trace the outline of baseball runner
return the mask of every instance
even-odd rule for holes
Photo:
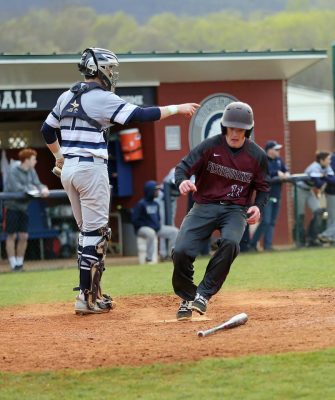
[[[248,104],[240,102],[233,102],[225,108],[221,122],[222,133],[205,140],[191,151],[176,167],[175,178],[176,184],[183,196],[192,191],[195,203],[183,222],[172,255],[174,266],[172,281],[175,293],[182,299],[177,314],[177,320],[186,320],[191,319],[193,310],[203,315],[207,309],[208,302],[221,288],[229,272],[231,265],[239,252],[239,244],[247,223],[254,224],[258,222],[262,211],[268,199],[269,185],[266,154],[259,146],[249,139],[254,125],[253,113],[251,108]],[[194,268],[193,263],[203,245],[217,228],[220,232],[221,236],[218,242],[218,249],[209,261],[204,277],[197,287],[193,281]],[[250,206],[254,190],[256,191],[254,205]],[[191,175],[195,175],[195,184],[190,179]]]
[[[110,296],[102,294],[100,283],[103,271],[107,245],[110,235],[110,230],[108,226],[109,214],[110,190],[107,167],[108,154],[104,131],[115,123],[124,125],[128,123],[154,121],[166,118],[174,114],[192,115],[200,105],[194,103],[144,108],[125,102],[113,92],[118,78],[118,58],[112,51],[99,48],[87,48],[82,54],[78,67],[80,72],[85,76],[85,81],[76,83],[59,97],[55,106],[48,116],[42,127],[42,133],[48,147],[56,159],[55,166],[61,173],[61,180],[70,201],[75,219],[79,229],[78,258],[80,290],[75,303],[75,312],[79,314],[104,313],[113,308],[113,301]],[[60,129],[61,146],[55,132]]]

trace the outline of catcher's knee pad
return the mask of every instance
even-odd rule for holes
[[[103,260],[104,260],[107,252],[108,241],[111,239],[111,229],[107,227],[102,227],[104,228],[100,228],[99,230],[101,234],[101,239],[97,242],[96,247],[96,251],[99,257]]]

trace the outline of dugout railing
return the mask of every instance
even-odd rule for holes
[[[78,230],[66,192],[63,190],[49,190],[49,196],[43,198],[36,194],[30,194],[22,192],[0,192],[0,221],[1,225],[0,236],[0,259],[6,258],[5,243],[7,235],[5,231],[5,216],[6,210],[4,204],[6,200],[30,200],[28,209],[29,221],[28,233],[29,235],[26,259],[41,259],[68,258],[76,255],[78,236]],[[108,252],[113,256],[122,256],[123,252],[121,216],[120,212],[110,212],[109,217],[109,223],[112,229],[112,239],[108,246]]]
[[[0,238],[1,250],[0,254],[1,258],[6,258],[4,243],[6,239],[6,234],[3,228],[4,216],[4,207],[3,205],[5,200],[15,200],[30,199],[29,210],[30,221],[29,226],[29,243],[27,251],[28,258],[33,259],[41,259],[64,258],[73,256],[76,251],[77,238],[78,232],[69,202],[65,190],[50,190],[47,198],[35,197],[23,192],[0,192],[0,220],[2,227],[0,234]],[[292,184],[293,190],[293,204],[295,228],[293,232],[293,240],[298,248],[302,245],[299,235],[298,200],[297,182],[301,181],[305,181],[310,178],[304,174],[293,174],[281,181],[278,177],[272,179],[273,183],[277,182],[288,183]],[[110,213],[110,222],[112,226],[113,236],[112,240],[109,246],[109,252],[113,255],[123,256],[124,238],[122,232],[123,226],[122,213],[118,212]],[[172,220],[171,201],[171,193],[169,185],[165,184],[164,189],[165,223],[171,224]]]

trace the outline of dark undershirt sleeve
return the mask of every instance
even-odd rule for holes
[[[265,192],[259,191],[256,193],[255,204],[259,209],[262,214],[264,208],[268,201],[269,196],[269,192]]]
[[[259,169],[255,177],[254,184],[255,189],[256,191],[255,204],[259,209],[262,214],[264,208],[268,201],[270,188],[270,182],[271,178],[270,178],[267,158],[264,152],[261,158],[260,163]]]
[[[127,120],[126,123],[137,122],[147,122],[160,120],[161,116],[161,112],[159,108],[160,107],[149,107],[145,108],[137,107],[130,115]]]
[[[44,122],[41,129],[41,132],[43,136],[45,141],[47,144],[51,144],[55,142],[57,140],[57,136],[55,128],[52,127],[45,122]]]

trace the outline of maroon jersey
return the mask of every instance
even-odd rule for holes
[[[197,146],[177,165],[175,175],[175,181],[178,188],[183,180],[188,179],[195,174],[195,183],[197,190],[193,195],[194,201],[198,203],[217,203],[221,201],[225,201],[242,206],[249,206],[251,202],[251,198],[255,189],[256,193],[255,204],[262,210],[267,201],[269,189],[269,180],[267,159],[266,152],[248,138],[240,149],[233,149],[228,146],[225,136],[220,134],[205,140]]]

